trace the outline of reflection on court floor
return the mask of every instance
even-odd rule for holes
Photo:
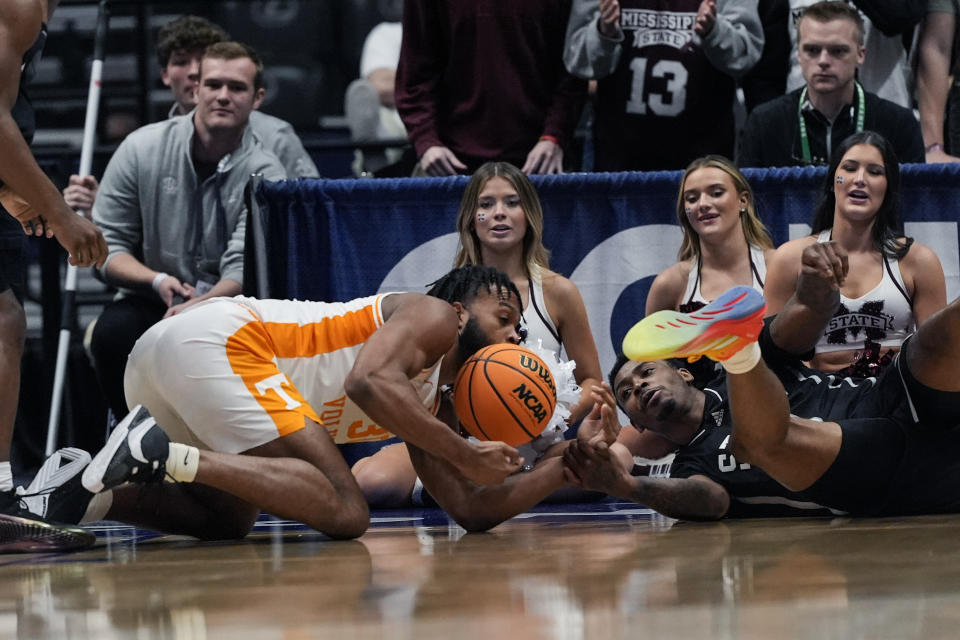
[[[109,523],[97,524],[98,545],[76,555],[0,555],[0,639],[9,638],[326,638],[506,638],[749,637],[778,638],[954,636],[960,614],[960,516],[875,520],[766,520],[712,523],[677,523],[631,503],[602,503],[540,507],[484,534],[467,534],[437,509],[374,511],[372,527],[359,541],[333,541],[301,525],[263,515],[247,539],[237,542],[204,543]]]

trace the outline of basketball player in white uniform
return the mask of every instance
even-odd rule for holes
[[[341,303],[255,300],[241,297],[212,299],[156,325],[137,343],[127,369],[126,392],[145,405],[133,407],[77,481],[68,481],[52,492],[45,508],[70,521],[108,519],[207,539],[240,538],[248,533],[261,509],[281,517],[297,520],[333,537],[358,537],[369,524],[368,505],[335,444],[392,433],[406,440],[415,469],[439,504],[467,529],[486,529],[528,508],[565,481],[559,457],[539,474],[513,474],[523,464],[515,449],[503,443],[468,441],[450,427],[458,424],[446,401],[438,400],[437,387],[451,383],[464,359],[490,343],[518,343],[519,294],[505,275],[489,267],[457,268],[435,283],[428,296],[406,293],[377,296]],[[592,432],[614,432],[619,426],[598,408]],[[128,482],[150,485],[145,487],[120,486]]]
[[[126,392],[143,407],[135,407],[82,474],[86,500],[79,500],[79,491],[50,498],[51,509],[60,509],[65,496],[85,510],[86,519],[109,518],[160,530],[210,539],[241,537],[249,531],[261,509],[281,517],[298,520],[333,537],[353,537],[364,533],[369,521],[367,504],[335,444],[390,432],[405,439],[424,482],[443,507],[464,518],[465,527],[497,524],[463,498],[466,491],[479,495],[481,503],[494,503],[485,490],[511,492],[500,483],[522,464],[516,450],[501,442],[472,442],[462,438],[435,414],[438,386],[450,383],[464,359],[488,343],[519,342],[519,294],[505,276],[490,267],[458,268],[436,283],[429,296],[405,293],[371,297],[344,303],[255,300],[243,297],[214,299],[153,326],[136,345],[127,368]],[[564,482],[559,463],[551,482]],[[147,487],[119,486],[125,482],[150,483]]]

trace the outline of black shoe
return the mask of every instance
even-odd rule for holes
[[[26,489],[18,488],[17,493],[28,510],[44,519],[64,523],[77,524],[81,521],[94,494],[86,490],[81,483],[82,473],[92,459],[88,452],[76,448],[64,448],[53,453],[44,463],[30,484]]]
[[[117,425],[106,444],[86,468],[82,476],[82,485],[90,492],[97,493],[127,482],[143,483],[163,480],[165,476],[165,465],[169,452],[169,438],[157,424],[146,408],[138,405]]]
[[[77,527],[48,522],[27,510],[20,497],[12,491],[2,491],[0,495],[0,553],[19,552],[46,552],[79,550],[92,546],[97,539],[93,533]]]

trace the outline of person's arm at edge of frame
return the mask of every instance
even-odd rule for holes
[[[944,12],[927,13],[922,22],[919,34],[916,83],[917,87],[917,102],[920,118],[924,147],[928,150],[931,146],[940,145],[939,149],[934,149],[925,153],[926,163],[960,162],[960,158],[947,154],[943,148],[945,111],[950,87],[949,73],[951,52],[956,26],[956,15]]]
[[[13,118],[11,111],[16,101],[20,83],[20,68],[23,52],[27,50],[41,27],[42,15],[38,3],[5,3],[0,19],[0,139],[5,144],[0,159],[0,174],[4,183],[3,199],[8,212],[20,221],[26,234],[53,236],[70,252],[70,263],[79,266],[102,265],[107,253],[106,244],[97,228],[83,217],[75,214],[64,201],[59,191],[41,170]]]

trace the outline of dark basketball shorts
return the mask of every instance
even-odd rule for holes
[[[960,393],[935,390],[920,383],[906,365],[906,354],[910,347],[909,338],[893,363],[878,376],[875,387],[863,397],[855,412],[861,417],[835,420],[842,428],[842,443],[837,458],[817,482],[802,493],[814,501],[855,515],[870,516],[960,512]]]
[[[0,293],[12,288],[19,301],[23,303],[25,281],[26,237],[19,222],[0,207]]]

